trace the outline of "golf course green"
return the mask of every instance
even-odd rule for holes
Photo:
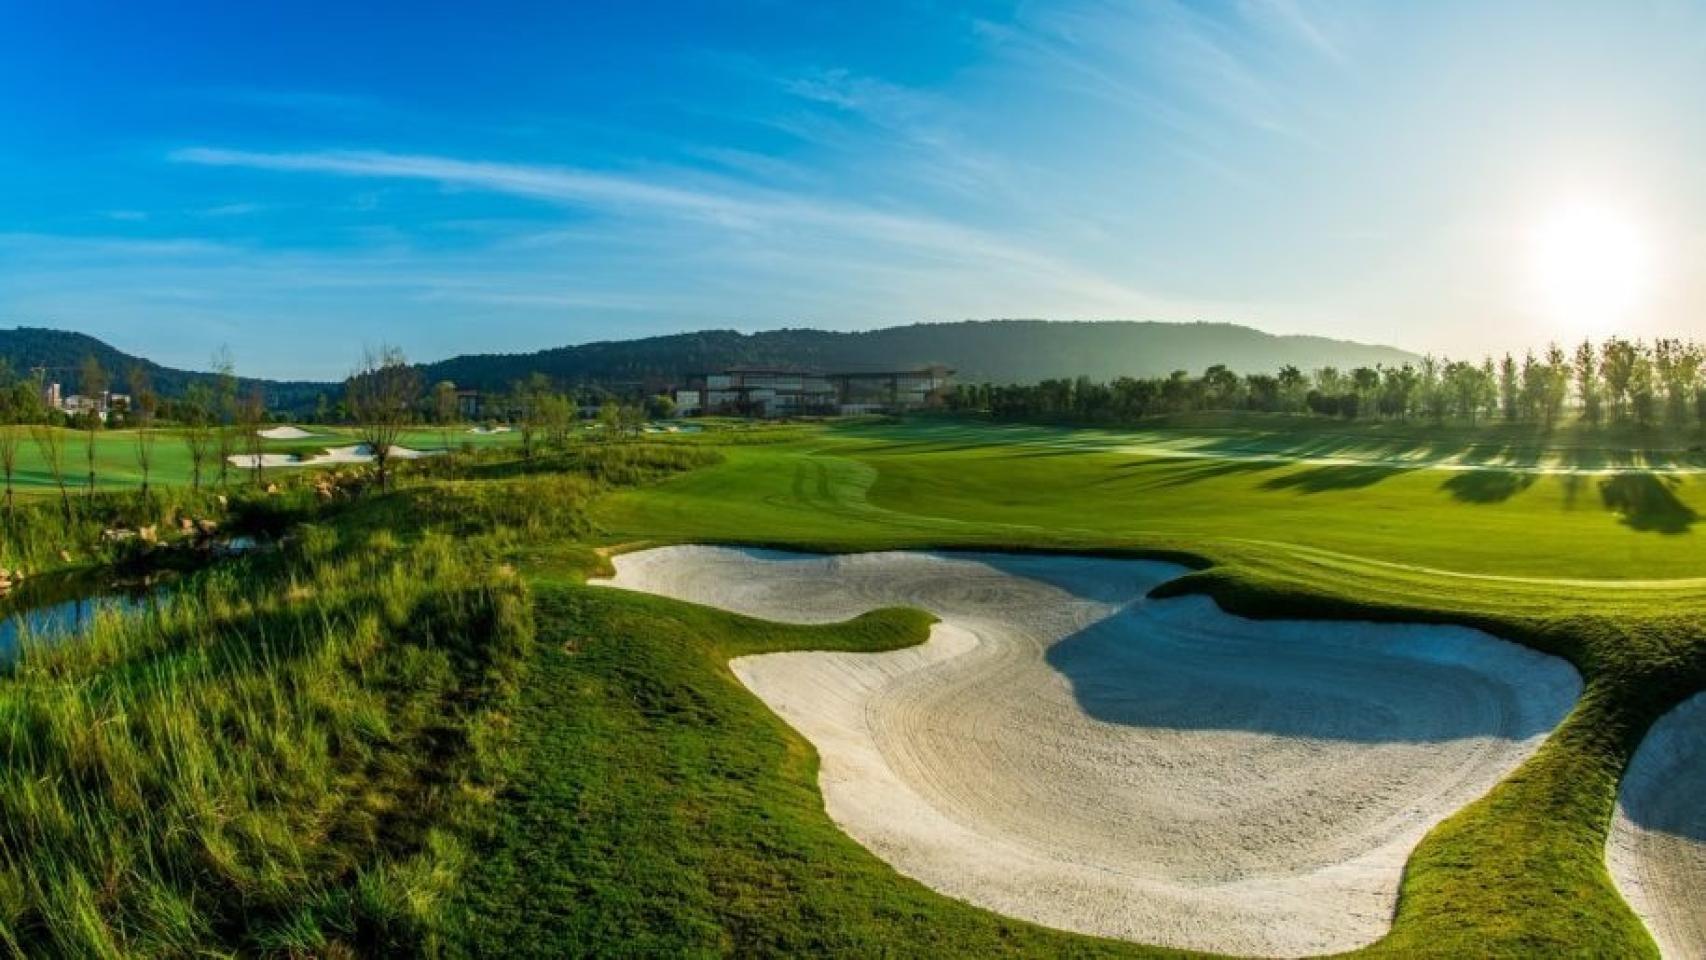
[[[1540,751],[1494,789],[1431,831],[1408,862],[1392,933],[1369,948],[1372,953],[1641,955],[1656,949],[1606,874],[1604,848],[1621,772],[1653,720],[1706,683],[1706,552],[1693,527],[1706,507],[1706,485],[1686,444],[1594,445],[1591,437],[1483,439],[1420,427],[1337,433],[1329,423],[1225,419],[1130,434],[947,421],[798,428],[767,441],[727,445],[722,463],[607,497],[594,510],[606,540],[618,544],[726,543],[837,551],[927,547],[1063,551],[1183,558],[1203,569],[1159,588],[1167,594],[1206,592],[1235,614],[1463,623],[1565,658],[1583,674],[1585,694]]]
[[[1057,691],[1056,662],[1110,698],[1115,722],[1157,737],[1195,735],[1241,757],[1239,743],[1284,741],[1357,777],[1363,747],[1380,748],[1385,770],[1477,769],[1407,835],[1370,903],[1387,903],[1327,947],[1360,956],[1658,956],[1658,946],[1607,867],[1608,840],[1626,767],[1655,721],[1706,687],[1706,466],[1690,438],[1563,428],[1553,432],[1234,414],[1158,421],[1127,431],[1010,425],[970,418],[709,424],[703,430],[625,439],[572,436],[524,455],[514,435],[469,436],[485,447],[444,471],[424,461],[400,469],[392,488],[315,489],[316,468],[278,470],[275,492],[234,471],[230,529],[252,522],[277,536],[277,548],[187,574],[161,614],[98,623],[86,642],[27,649],[15,676],[0,680],[0,733],[16,755],[0,781],[0,948],[30,956],[245,955],[561,956],[607,952],[615,944],[638,956],[1194,956],[1093,917],[1097,903],[1075,903],[1083,923],[1044,924],[1052,910],[985,909],[1008,901],[900,869],[833,814],[845,761],[782,718],[814,714],[768,666],[776,712],[745,681],[772,654],[918,663],[983,644],[962,630],[982,609],[1025,609],[1052,622],[1030,690]],[[789,609],[784,595],[748,609],[725,598],[757,581],[741,568],[686,599],[592,585],[652,548],[690,544],[826,554],[927,550],[847,563],[897,564],[893,598]],[[36,557],[58,555],[58,536],[98,537],[107,511],[158,512],[129,488],[127,434],[98,434],[114,487],[61,523],[52,488],[30,473]],[[1194,731],[1120,720],[1142,705],[1084,665],[1149,662],[1194,671],[1172,713]],[[1435,646],[1432,680],[1404,675],[1342,697],[1311,665],[1404,662],[1406,636],[1471,627],[1468,647]],[[1320,738],[1247,661],[1265,642],[1303,644],[1287,676],[1362,734]],[[1511,640],[1552,665],[1541,713],[1522,714],[1523,669],[1494,684],[1465,672],[1468,653]],[[927,589],[948,612],[909,608],[911,568],[1099,571],[1080,597],[1056,592],[1051,572],[1002,580],[994,572]],[[1287,954],[1297,939],[1196,937],[1174,910],[1176,946]],[[1078,850],[1118,860],[1119,844],[1096,845],[1096,827],[1120,812],[1073,819]],[[1251,690],[1240,731],[1217,727],[1214,697]],[[1050,716],[1069,746],[1098,720],[1070,702]],[[266,443],[267,452],[301,453],[354,443],[349,433]],[[1173,850],[1163,826],[1119,841],[1165,861]],[[156,485],[183,485],[188,471],[162,438]],[[1443,725],[1411,700],[1458,703],[1460,723]],[[1164,634],[1192,657],[1127,649]],[[1238,915],[1237,875],[1216,894],[1224,915]],[[1093,606],[1112,632],[1072,634]],[[1447,796],[1419,773],[1405,795]],[[938,756],[952,756],[951,730],[930,728]],[[1250,828],[1257,851],[1265,814],[1225,821]],[[433,431],[404,436],[408,446],[435,448]],[[107,555],[96,544],[74,551],[75,564]]]

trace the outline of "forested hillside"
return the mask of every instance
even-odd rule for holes
[[[1082,376],[1098,379],[1164,376],[1178,369],[1196,374],[1216,364],[1249,373],[1275,373],[1289,364],[1301,368],[1394,366],[1420,359],[1395,348],[1305,336],[1279,336],[1233,324],[1124,322],[1061,322],[1018,320],[920,324],[858,332],[787,329],[750,334],[721,330],[566,346],[525,354],[471,354],[422,365],[422,381],[429,385],[446,379],[464,388],[500,391],[537,372],[565,387],[597,385],[619,390],[655,390],[679,383],[689,374],[740,365],[845,370],[893,369],[939,363],[955,368],[959,381],[1019,384]],[[121,386],[134,363],[145,365],[162,396],[178,397],[192,380],[209,374],[165,367],[122,351],[86,334],[40,328],[0,329],[0,354],[19,375],[41,366],[70,393],[80,389],[78,366],[93,355]],[[321,395],[335,403],[343,391],[339,383],[301,381],[260,381],[242,378],[243,391],[260,382],[274,410],[310,413]]]
[[[484,389],[497,389],[538,371],[564,383],[666,385],[685,375],[739,364],[851,370],[906,367],[939,362],[955,369],[961,381],[1027,384],[1054,377],[1160,376],[1181,369],[1197,373],[1216,363],[1249,372],[1276,372],[1287,364],[1301,367],[1394,365],[1419,359],[1414,355],[1394,348],[1307,336],[1278,336],[1234,324],[1015,320],[920,324],[857,332],[788,329],[748,334],[721,330],[569,346],[527,354],[466,355],[426,366],[426,377]]]
[[[27,376],[35,369],[42,368],[47,382],[59,382],[67,394],[81,391],[81,366],[86,357],[94,357],[110,376],[113,390],[124,393],[128,371],[138,363],[147,370],[154,387],[164,397],[180,397],[191,382],[199,378],[212,381],[212,374],[166,367],[145,358],[126,353],[97,338],[81,333],[43,328],[20,327],[0,331],[0,357],[16,375]],[[311,410],[319,394],[330,392],[335,397],[341,388],[332,384],[303,381],[271,381],[243,377],[238,368],[240,391],[248,392],[257,382],[263,386],[269,407],[290,410]]]

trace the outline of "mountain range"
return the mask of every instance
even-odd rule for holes
[[[1243,372],[1272,372],[1287,364],[1302,368],[1395,365],[1419,359],[1397,348],[1305,335],[1277,335],[1230,323],[1060,322],[1037,320],[994,320],[914,324],[853,333],[797,328],[752,333],[718,330],[589,343],[518,354],[471,354],[420,365],[424,383],[449,380],[464,388],[500,391],[535,371],[563,385],[599,385],[619,389],[659,390],[696,373],[741,366],[848,371],[909,368],[938,363],[954,369],[960,382],[1027,383],[1049,378],[1087,376],[1101,381],[1121,376],[1161,376],[1180,369],[1196,373],[1215,363]],[[127,370],[140,363],[163,395],[175,396],[202,374],[163,366],[81,333],[41,328],[0,329],[0,355],[19,373],[41,366],[69,392],[77,390],[77,368],[85,356],[94,356],[122,384]],[[244,389],[261,382],[275,408],[294,411],[311,410],[320,395],[336,397],[341,386],[330,382],[243,379]]]

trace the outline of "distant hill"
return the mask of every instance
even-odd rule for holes
[[[82,392],[80,369],[85,357],[94,356],[111,378],[111,389],[116,392],[128,392],[128,375],[133,366],[140,363],[148,372],[155,389],[164,397],[181,397],[189,384],[198,379],[213,381],[209,374],[166,367],[147,359],[123,352],[101,340],[81,333],[43,328],[19,327],[11,330],[0,329],[0,355],[17,375],[26,376],[35,368],[45,368],[47,382],[59,382],[66,394]],[[263,384],[270,407],[300,411],[312,409],[317,395],[329,391],[335,398],[338,387],[331,384],[306,381],[276,381],[239,378],[239,390],[248,391],[257,383]]]
[[[1414,362],[1416,355],[1393,348],[1311,336],[1275,335],[1235,324],[1005,320],[918,324],[858,332],[787,329],[749,334],[719,330],[560,347],[526,354],[473,354],[422,365],[423,382],[451,381],[464,388],[501,390],[537,371],[562,384],[655,389],[681,382],[687,375],[735,366],[764,366],[845,371],[908,368],[937,362],[955,369],[960,382],[1026,383],[1056,377],[1160,376],[1180,368],[1195,373],[1217,362],[1240,372],[1271,372],[1288,363],[1306,370],[1329,365],[1345,368]],[[92,354],[114,378],[114,389],[122,390],[128,369],[143,363],[162,396],[180,396],[191,382],[208,374],[166,367],[122,351],[86,334],[41,328],[0,329],[0,354],[20,375],[40,366],[69,393],[81,390],[77,367]],[[329,382],[244,379],[243,389],[262,383],[271,407],[300,414],[313,410],[318,396],[340,397],[341,385]]]
[[[1120,376],[1159,376],[1180,368],[1196,374],[1218,362],[1240,372],[1272,372],[1290,363],[1306,370],[1329,365],[1345,368],[1414,362],[1418,356],[1395,348],[1310,336],[1274,335],[1243,326],[1223,323],[1071,322],[1007,320],[920,324],[849,333],[791,328],[750,334],[721,330],[568,346],[524,354],[465,355],[425,366],[424,373],[430,381],[450,380],[465,388],[500,389],[536,370],[564,383],[636,384],[653,388],[677,382],[688,374],[742,365],[851,370],[887,369],[941,363],[953,368],[962,382],[1027,383],[1049,378],[1085,375],[1102,381]]]

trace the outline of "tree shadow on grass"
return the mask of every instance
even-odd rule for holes
[[[1447,491],[1457,500],[1470,503],[1495,503],[1502,502],[1530,487],[1535,482],[1536,476],[1533,472],[1509,470],[1486,469],[1462,471],[1457,473],[1442,484],[1441,488]]]
[[[1651,473],[1624,473],[1600,481],[1600,493],[1605,507],[1619,514],[1624,524],[1636,530],[1671,535],[1686,533],[1699,518],[1699,514],[1678,498],[1675,492],[1681,481],[1674,477],[1661,477]]]
[[[1266,480],[1260,486],[1266,490],[1293,490],[1309,494],[1364,488],[1409,471],[1414,468],[1388,465],[1329,465],[1304,470]]]
[[[1178,469],[1172,475],[1156,481],[1151,485],[1159,487],[1172,487],[1185,486],[1208,480],[1235,475],[1264,472],[1286,467],[1291,465],[1278,461],[1212,461]]]

